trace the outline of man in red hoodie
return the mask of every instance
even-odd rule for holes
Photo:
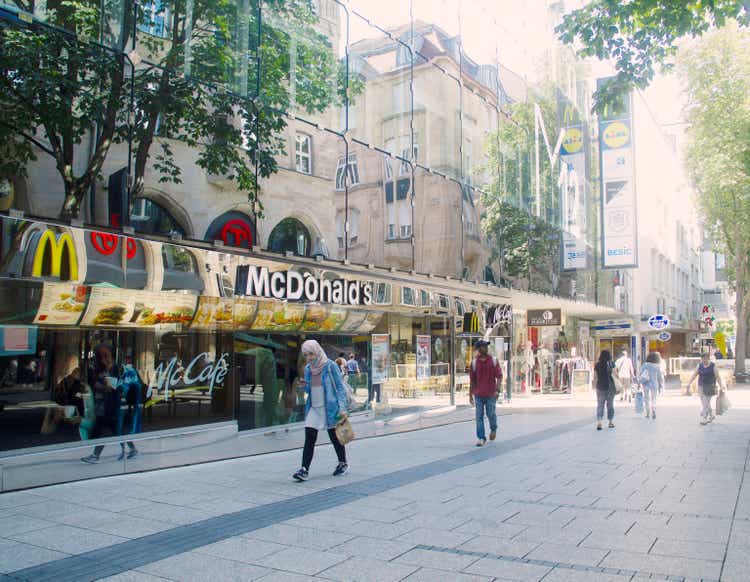
[[[478,440],[476,446],[483,446],[486,442],[484,419],[485,409],[490,425],[490,440],[495,440],[497,431],[496,403],[499,393],[499,389],[502,373],[498,361],[488,354],[488,341],[480,340],[474,344],[479,353],[471,364],[470,377],[470,403],[476,406],[476,432]]]

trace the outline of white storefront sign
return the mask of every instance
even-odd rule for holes
[[[592,327],[593,335],[599,337],[618,337],[631,335],[633,330],[631,320],[627,319],[612,319],[610,320],[602,320],[594,321]]]
[[[663,330],[669,327],[670,323],[669,319],[666,315],[660,314],[656,314],[649,317],[648,322],[649,327],[653,329],[659,330]]]
[[[308,273],[301,273],[294,271],[282,271],[270,272],[268,268],[251,265],[242,265],[237,267],[235,294],[241,296],[260,297],[280,300],[314,302],[341,305],[371,305],[373,296],[372,283],[363,281],[352,281],[341,279],[330,279],[315,277]]]

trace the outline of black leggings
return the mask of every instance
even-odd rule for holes
[[[319,431],[313,428],[305,427],[305,440],[303,452],[302,466],[309,470],[313,457],[315,445]],[[346,463],[346,458],[345,447],[339,441],[336,435],[335,429],[328,429],[328,434],[337,456],[340,463]]]

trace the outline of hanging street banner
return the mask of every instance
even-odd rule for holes
[[[588,257],[585,234],[587,227],[587,178],[586,151],[587,127],[577,107],[561,93],[558,96],[558,116],[559,126],[564,133],[560,149],[560,173],[558,177],[558,184],[560,191],[560,204],[562,220],[562,261],[561,268],[565,271],[569,271],[588,268]]]
[[[632,103],[630,94],[620,96],[619,102],[606,107],[599,117],[599,139],[601,188],[602,268],[617,268],[638,267],[635,178],[632,131]],[[608,78],[597,79],[597,89],[608,83]]]

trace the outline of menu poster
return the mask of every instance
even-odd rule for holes
[[[328,333],[338,331],[346,318],[347,312],[343,307],[312,305],[308,305],[304,321],[302,327],[302,331],[314,331]]]
[[[198,308],[192,322],[191,327],[196,328],[212,329],[224,327],[231,327],[233,322],[233,316],[234,304],[231,298],[209,297],[200,297]]]
[[[258,307],[258,300],[236,297],[234,299],[233,321],[236,328],[245,330],[250,329],[252,323],[255,318]]]
[[[102,287],[92,287],[87,310],[80,325],[107,326],[147,327],[164,324],[188,324],[192,321],[196,308],[197,296],[188,294],[176,293],[153,292]]]
[[[305,310],[305,305],[298,303],[288,303],[269,300],[267,301],[259,301],[258,310],[251,329],[256,330],[279,331],[296,331],[301,325],[304,318]]]
[[[390,360],[390,336],[387,334],[373,334],[371,337],[371,356],[372,360],[371,364],[372,380],[372,384],[381,384],[387,380],[389,376]]]
[[[132,292],[134,303],[133,313],[126,324],[138,327],[145,327],[163,324],[180,324],[187,325],[192,321],[196,308],[197,296],[191,294],[139,291]]]
[[[417,342],[416,365],[417,369],[416,374],[417,379],[425,379],[431,376],[431,336],[427,335],[416,335]]]
[[[68,283],[44,282],[42,296],[33,324],[58,325],[76,325],[81,317],[86,305],[87,287]]]

